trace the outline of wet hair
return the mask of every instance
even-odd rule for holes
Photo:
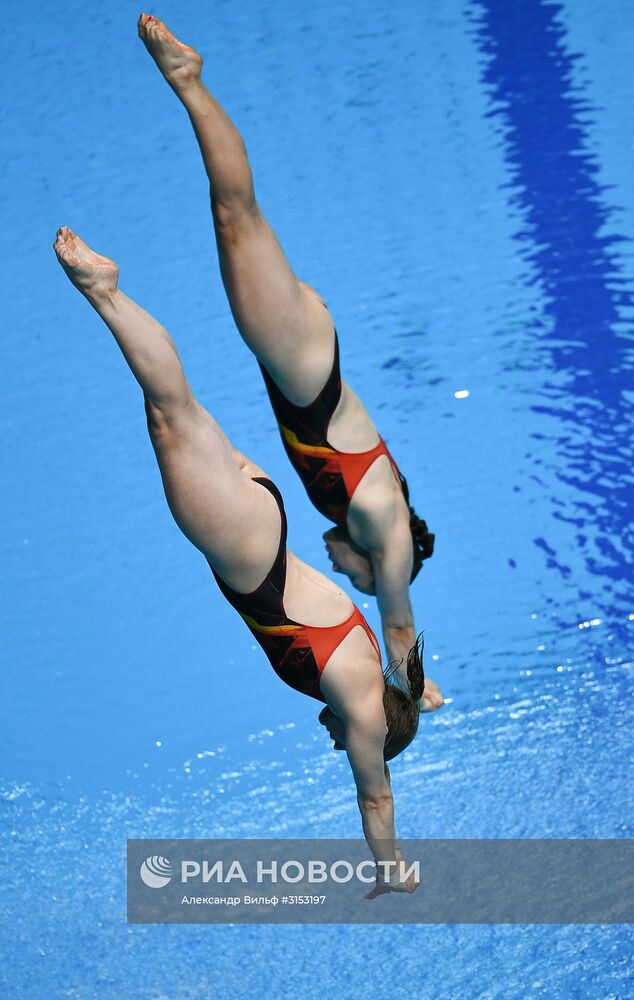
[[[393,683],[392,679],[403,660],[390,662],[384,672],[385,685],[383,703],[387,726],[387,733],[384,745],[384,760],[389,761],[398,755],[410,744],[417,732],[420,714],[418,703],[423,694],[424,686],[423,651],[425,646],[422,632],[409,652],[407,659],[407,678],[409,694]]]
[[[410,584],[415,579],[419,572],[425,559],[430,558],[434,550],[435,535],[429,531],[426,522],[418,516],[409,501],[409,490],[405,477],[401,474],[400,478],[404,496],[410,513],[410,529],[412,537],[414,553],[412,572],[410,578]]]

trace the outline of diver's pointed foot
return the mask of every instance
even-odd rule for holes
[[[138,34],[167,81],[176,89],[200,78],[203,61],[201,56],[191,47],[180,42],[160,19],[148,14],[142,13],[138,21]]]
[[[73,284],[87,297],[105,296],[116,291],[118,278],[118,267],[112,260],[93,251],[69,227],[61,227],[57,232],[55,241],[53,246],[58,259]]]

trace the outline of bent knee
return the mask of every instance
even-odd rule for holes
[[[218,242],[225,246],[230,246],[236,243],[257,224],[260,217],[259,206],[253,197],[236,196],[234,197],[226,197],[221,201],[213,197],[211,203],[212,213],[216,235]]]
[[[187,396],[162,400],[151,400],[144,396],[144,403],[149,433],[153,439],[169,439],[175,432],[179,432],[188,426],[192,426],[196,418],[197,404],[192,393]]]

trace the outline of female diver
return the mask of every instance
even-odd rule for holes
[[[221,273],[237,327],[258,360],[288,456],[302,480],[312,502],[335,526],[323,535],[334,570],[346,574],[359,591],[377,596],[388,659],[402,663],[394,678],[407,691],[407,658],[416,638],[408,587],[432,552],[434,537],[409,505],[407,485],[363,405],[340,376],[338,340],[329,311],[319,294],[294,275],[272,230],[259,208],[243,140],[222,108],[201,83],[202,58],[193,49],[179,42],[158,18],[142,13],[138,23],[139,34],[163,75],[185,107],[193,125],[211,187],[211,202]],[[429,712],[444,703],[440,689],[427,677],[421,709]]]
[[[416,734],[419,719],[418,704],[424,683],[421,654],[416,644],[409,653],[407,665],[408,691],[387,683],[376,638],[364,618],[342,590],[286,549],[286,519],[281,494],[263,471],[234,449],[210,414],[194,399],[171,337],[159,323],[118,289],[118,269],[113,261],[95,253],[66,227],[59,230],[53,247],[67,275],[109,327],[144,394],[147,423],[170,510],[183,533],[204,555],[224,596],[242,616],[281,679],[294,688],[327,704],[319,716],[338,749],[345,749],[354,775],[364,833],[376,862],[395,862],[399,854],[395,839],[393,803],[386,761],[403,751]],[[368,898],[390,891],[414,891],[415,880],[398,881],[398,869],[390,881],[379,877]]]

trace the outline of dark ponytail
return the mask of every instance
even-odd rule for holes
[[[407,673],[408,683],[412,697],[417,703],[422,696],[424,688],[424,674],[423,663],[424,639],[422,631],[417,638],[415,645],[410,649],[407,660]]]
[[[383,703],[387,726],[387,733],[384,745],[384,760],[389,760],[401,753],[412,741],[417,731],[420,713],[418,703],[423,694],[424,686],[423,654],[424,644],[423,633],[419,634],[415,644],[408,653],[407,662],[407,676],[409,695],[399,687],[392,683],[392,678],[403,660],[390,662],[384,672],[385,688],[383,698]]]
[[[426,522],[418,516],[409,502],[409,489],[405,478],[401,473],[401,484],[410,515],[410,530],[412,537],[414,554],[412,571],[410,579],[410,584],[416,578],[422,566],[423,561],[431,557],[434,550],[435,534],[429,532]]]

